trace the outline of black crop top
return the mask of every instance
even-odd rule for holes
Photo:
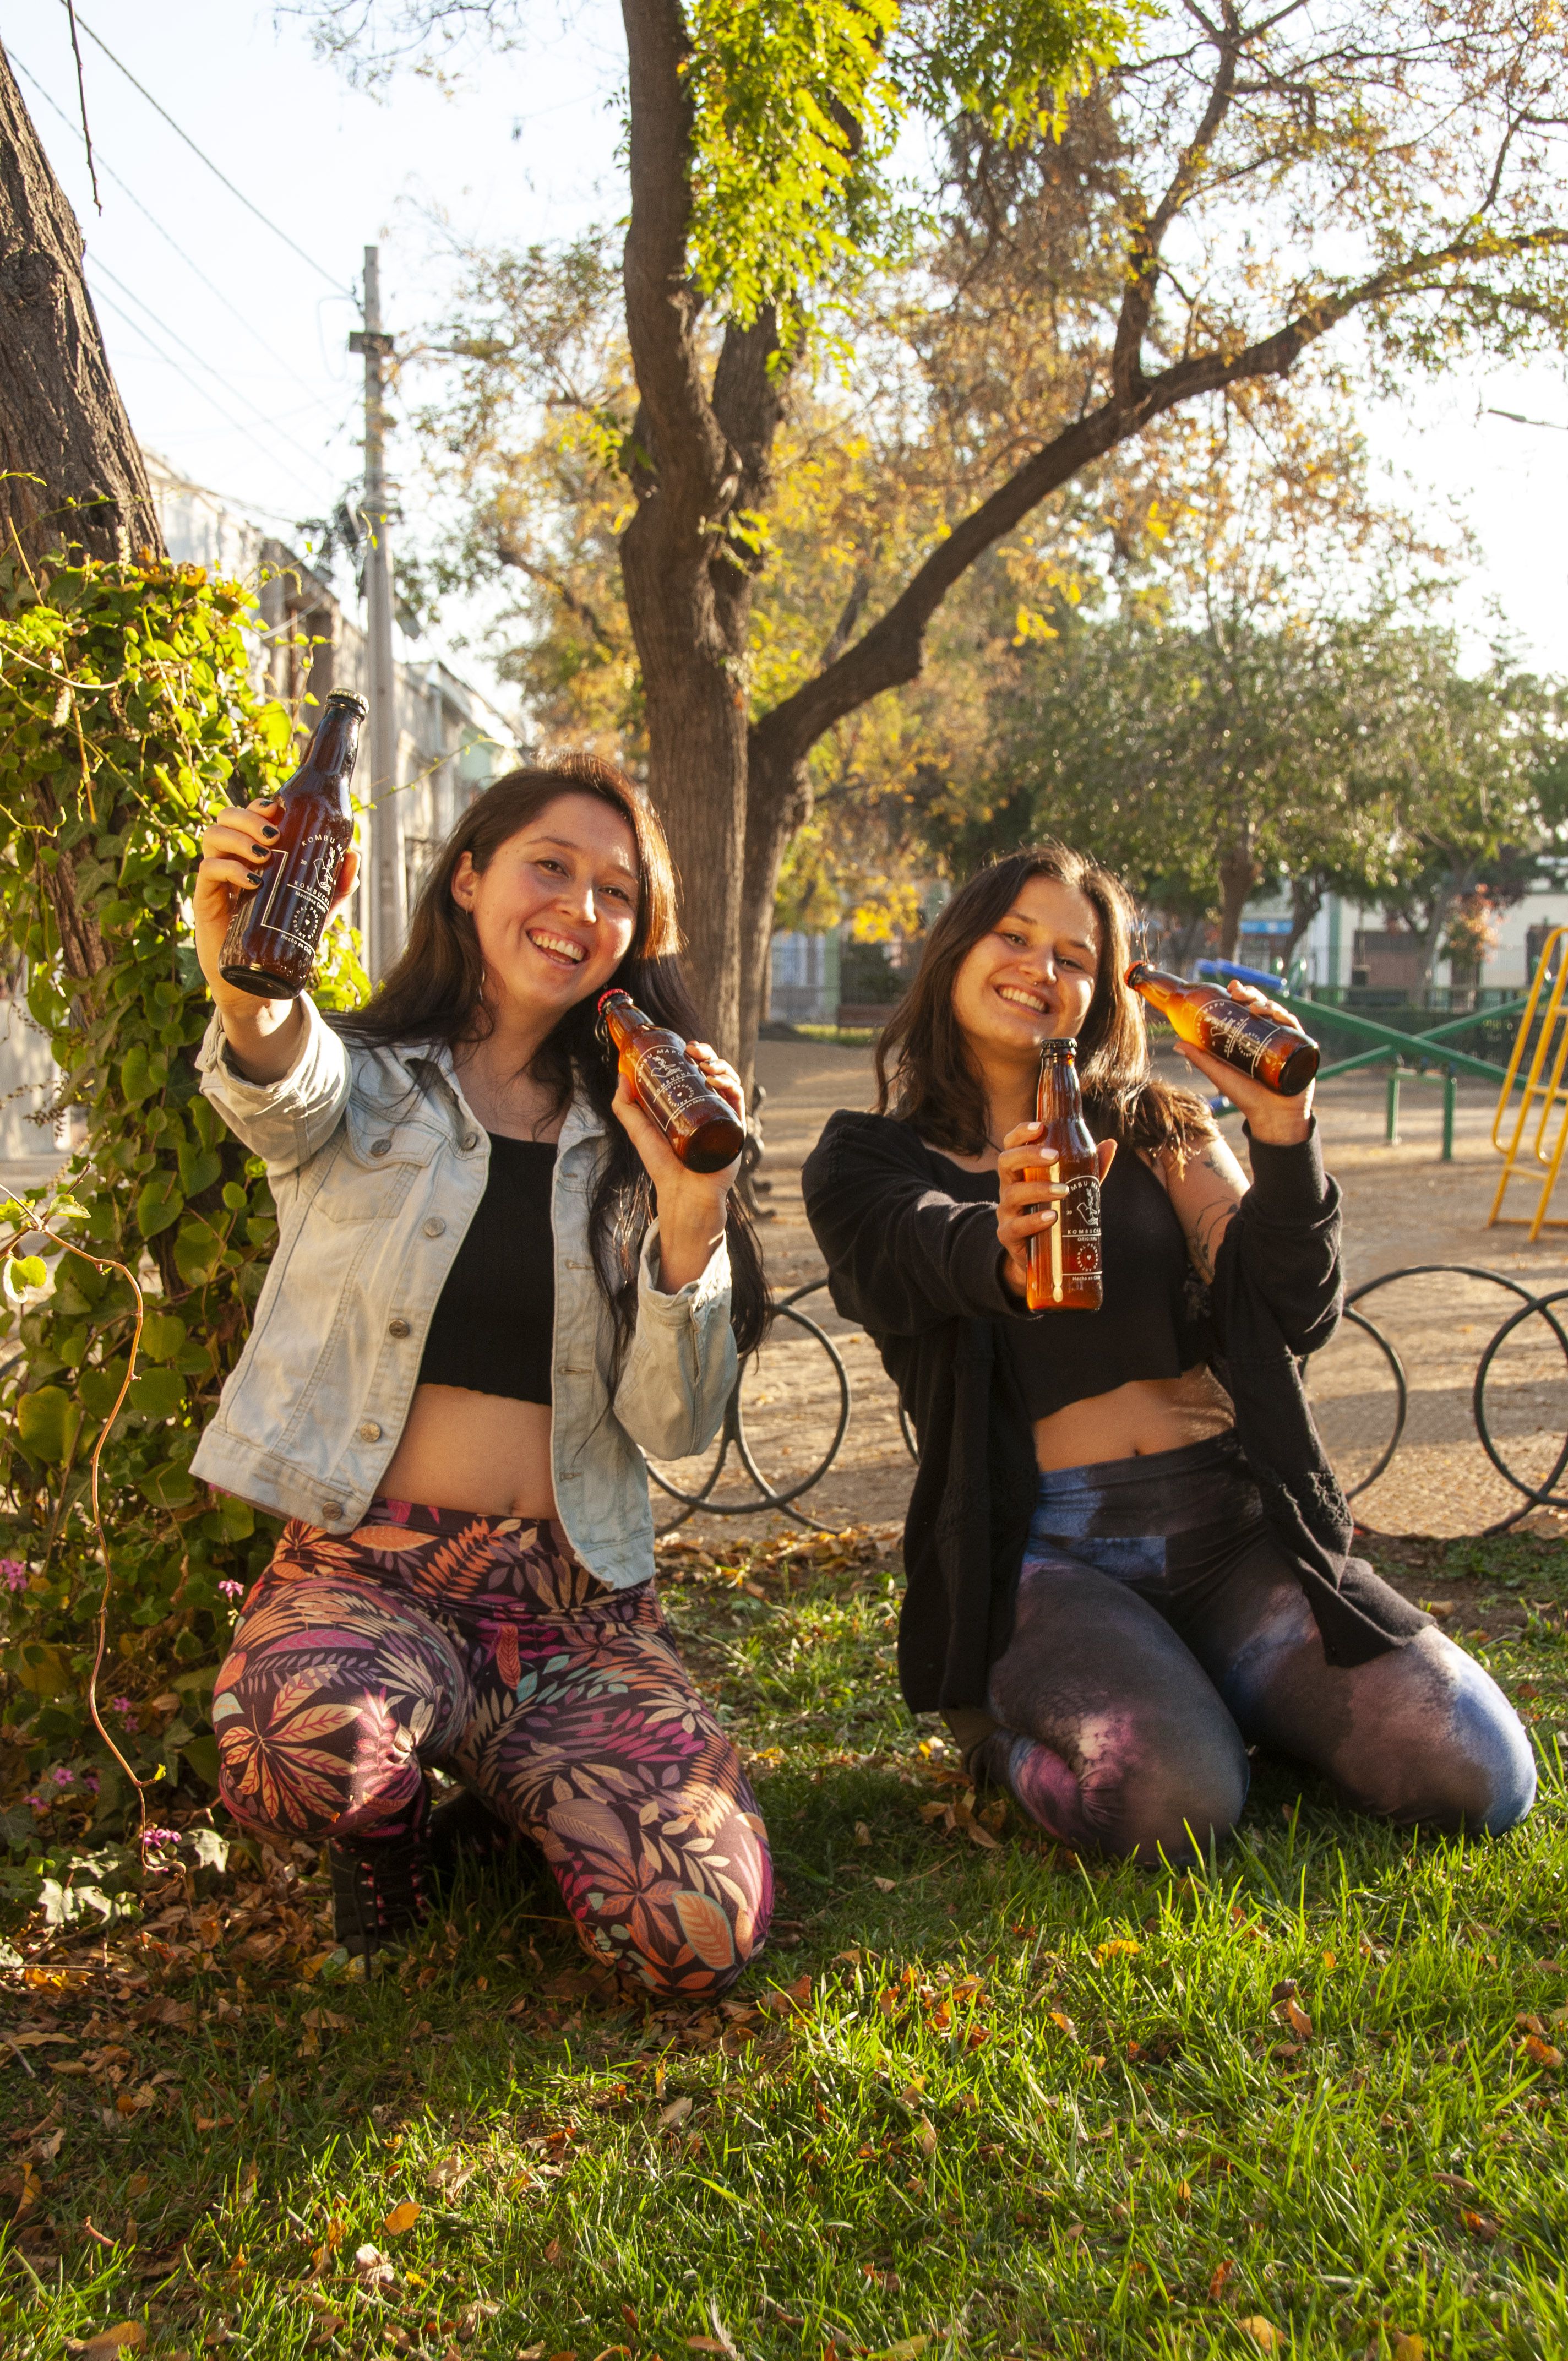
[[[1185,1239],[1165,1188],[1135,1152],[1120,1148],[1102,1191],[1102,1308],[1096,1313],[1047,1312],[1031,1319],[1002,1321],[996,1325],[1020,1383],[1030,1420],[1042,1419],[1077,1401],[1110,1391],[1130,1381],[1177,1378],[1202,1357],[1189,1299],[1190,1261]],[[997,1201],[1000,1184],[995,1171],[971,1172],[942,1158],[952,1176],[951,1196],[967,1202]]]
[[[445,1385],[530,1402],[551,1405],[554,1300],[552,1192],[555,1147],[491,1134],[487,1187],[446,1279],[433,1318],[419,1372],[420,1382]]]

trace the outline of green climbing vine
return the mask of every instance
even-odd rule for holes
[[[291,768],[291,717],[252,687],[243,631],[247,594],[195,568],[85,561],[12,584],[0,601],[0,926],[9,972],[26,989],[10,1019],[42,1030],[60,1072],[38,1142],[49,1143],[49,1117],[80,1108],[85,1138],[50,1188],[5,1208],[0,1316],[0,1835],[14,1850],[48,1855],[63,1834],[116,1833],[125,1798],[86,1718],[86,1686],[103,1572],[91,1523],[86,1466],[126,1376],[135,1303],[126,1282],[27,1237],[30,1213],[48,1214],[91,1252],[137,1270],[148,1304],[136,1377],[102,1453],[102,1501],[115,1564],[111,1651],[100,1686],[104,1716],[138,1768],[210,1786],[216,1759],[204,1708],[237,1598],[267,1557],[273,1530],[241,1501],[212,1496],[189,1472],[194,1446],[244,1340],[276,1232],[265,1173],[197,1093],[195,1055],[211,1012],[189,934],[186,895],[206,814],[271,789]],[[329,939],[319,994],[327,1005],[351,1004],[366,987],[351,941],[340,928]]]

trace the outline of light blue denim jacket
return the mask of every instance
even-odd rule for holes
[[[274,1083],[252,1083],[235,1071],[216,1013],[198,1055],[202,1088],[236,1136],[265,1160],[279,1214],[279,1239],[247,1344],[192,1464],[198,1477],[256,1505],[342,1533],[359,1523],[391,1458],[410,1410],[430,1323],[452,1263],[486,1188],[490,1142],[464,1099],[447,1050],[430,1045],[373,1050],[345,1045],[305,997],[306,1038],[288,1076]],[[552,1188],[555,1290],[551,1455],[558,1515],[582,1564],[611,1587],[629,1587],[652,1574],[652,1520],[643,1453],[671,1459],[703,1450],[718,1431],[736,1371],[728,1251],[721,1246],[700,1278],[670,1295],[659,1291],[657,1222],[641,1248],[634,1337],[610,1398],[611,1318],[591,1265],[587,1216],[604,1150],[604,1127],[588,1103],[574,1097],[560,1135]]]

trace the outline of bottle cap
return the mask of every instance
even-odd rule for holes
[[[1141,978],[1149,972],[1147,961],[1140,960],[1133,962],[1126,971],[1124,980],[1129,985],[1136,987]]]
[[[630,1001],[630,994],[622,987],[611,987],[600,994],[596,1005],[598,1011],[602,1013],[607,1004],[613,1000]]]
[[[364,697],[356,692],[341,689],[334,689],[329,693],[326,701],[327,706],[354,711],[362,720],[367,714],[367,704]]]
[[[1078,1044],[1076,1037],[1054,1037],[1047,1039],[1042,1045],[1041,1056],[1076,1057]]]

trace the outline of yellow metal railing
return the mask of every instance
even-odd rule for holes
[[[1565,1217],[1548,1219],[1547,1211],[1568,1146],[1568,1091],[1563,1080],[1568,1064],[1568,925],[1553,928],[1543,944],[1500,1092],[1492,1131],[1492,1141],[1505,1160],[1487,1224],[1528,1224],[1531,1240],[1546,1226],[1568,1226]],[[1508,1185],[1519,1178],[1537,1180],[1540,1194],[1532,1215],[1509,1216],[1501,1212]],[[1510,1102],[1528,1052],[1529,1062],[1507,1140],[1503,1137]]]

